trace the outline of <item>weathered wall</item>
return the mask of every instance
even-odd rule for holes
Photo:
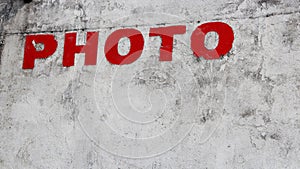
[[[300,168],[300,0],[213,0],[195,1],[163,0],[140,1],[78,0],[74,1],[60,0],[35,0],[27,5],[20,1],[0,0],[1,22],[0,69],[0,168],[7,169],[72,169],[108,169],[145,168],[149,169],[182,168],[187,169],[222,168],[268,168],[272,169],[293,168]],[[194,57],[189,47],[191,32],[200,24],[209,21],[222,21],[231,25],[235,33],[235,40],[232,49],[228,55],[219,60],[208,61]],[[145,49],[140,59],[133,64],[126,66],[111,65],[106,61],[103,48],[107,36],[115,30],[124,27],[135,28],[143,32],[145,40]],[[76,57],[76,66],[68,68],[62,67],[63,44],[65,31],[79,31],[79,43],[84,43],[84,36],[86,31],[99,31],[98,66],[83,66],[83,54]],[[58,50],[49,59],[36,61],[36,67],[32,70],[22,70],[24,41],[26,35],[33,33],[54,33],[58,42]],[[176,24],[187,25],[187,34],[175,36],[173,62],[158,62],[160,39],[148,37],[149,28]],[[126,40],[119,50],[126,50]],[[206,44],[212,45],[215,35]]]

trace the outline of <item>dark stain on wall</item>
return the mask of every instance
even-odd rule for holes
[[[32,0],[24,0],[24,3],[28,3],[32,2]]]
[[[1,0],[0,7],[0,30],[1,34],[3,31],[4,24],[11,18],[15,16],[19,9],[23,7],[25,3],[24,4],[23,0]]]
[[[0,35],[0,66],[1,64],[1,57],[2,59],[1,55],[2,57],[2,52],[4,45],[4,36]]]
[[[279,0],[259,0],[258,3],[261,7],[263,4],[264,4],[268,6],[274,6],[279,5],[281,1]]]
[[[1,0],[0,5],[0,64],[1,66],[2,51],[4,47],[5,35],[4,25],[8,22],[7,21],[15,16],[18,11],[18,9],[22,8],[25,4],[30,2],[33,0]]]

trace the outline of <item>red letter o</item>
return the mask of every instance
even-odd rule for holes
[[[138,59],[142,53],[144,46],[144,39],[140,31],[139,31],[135,29],[120,29],[110,34],[106,41],[104,50],[107,59],[110,63],[119,65],[128,64],[132,63]],[[118,46],[119,40],[124,37],[125,37],[129,38],[130,42],[131,45],[130,50],[127,55],[123,56],[119,54],[118,50]]]
[[[192,34],[191,39],[191,47],[193,51],[195,56],[198,57],[203,56],[206,60],[218,59],[223,55],[224,55],[229,52],[232,47],[232,45],[234,38],[234,33],[232,29],[228,24],[221,22],[209,22],[211,23],[206,23],[201,25],[196,28]],[[206,48],[204,43],[206,34],[212,31],[216,32],[219,36],[219,41],[218,45],[215,49],[211,50],[209,50]]]

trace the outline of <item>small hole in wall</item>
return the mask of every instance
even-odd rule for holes
[[[32,2],[32,0],[24,0],[24,3],[28,3]]]

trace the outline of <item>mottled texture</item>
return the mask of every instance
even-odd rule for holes
[[[145,169],[231,169],[235,168],[258,169],[298,169],[300,165],[300,0],[205,0],[201,1],[157,0],[146,1],[132,0],[128,1],[102,0],[34,0],[28,4],[18,0],[0,0],[0,7],[0,149],[0,169],[7,169]],[[228,23],[234,29],[235,37],[232,50],[219,60],[208,61],[194,56],[189,46],[191,33],[198,25],[210,21],[220,21]],[[134,28],[142,31],[145,41],[145,48],[141,57],[131,65],[121,67],[109,64],[105,58],[103,46],[108,35],[113,31],[125,27]],[[83,66],[84,55],[76,56],[76,66],[68,68],[62,67],[63,44],[65,31],[78,31],[78,43],[84,43],[85,31],[99,31],[99,46],[97,66]],[[58,42],[58,49],[49,59],[37,60],[34,70],[22,70],[25,36],[32,33],[54,33]],[[158,62],[160,39],[147,36],[150,28],[177,24],[187,25],[187,34],[175,36],[172,62]],[[206,41],[207,46],[215,46],[217,36],[210,35],[211,39]],[[127,51],[128,43],[124,42],[119,45],[121,52]],[[150,138],[154,136],[161,136],[154,140]]]

